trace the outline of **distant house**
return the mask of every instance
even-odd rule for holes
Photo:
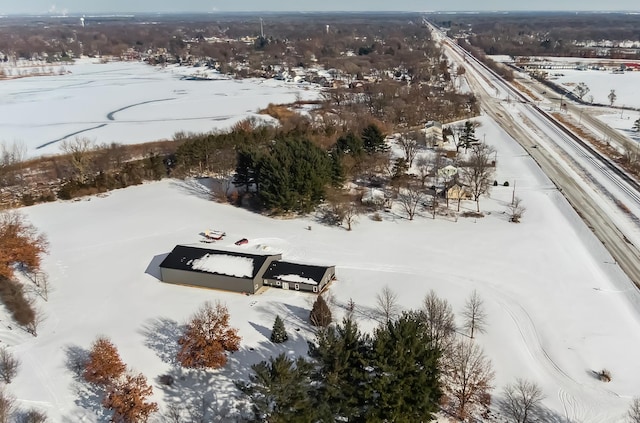
[[[440,122],[432,121],[428,121],[425,125],[425,134],[428,146],[429,145],[438,147],[442,147],[443,143],[444,143],[443,132],[442,124]]]
[[[201,287],[253,294],[263,286],[262,276],[272,261],[281,259],[281,254],[258,255],[241,252],[180,245],[177,245],[160,265],[161,278],[163,282],[177,284],[197,286]]]
[[[335,266],[321,266],[304,264],[281,261],[273,261],[269,265],[263,276],[263,281],[264,285],[299,291],[304,291],[316,293],[320,293],[330,281],[335,278]]]
[[[472,195],[466,187],[462,186],[456,183],[448,188],[446,192],[447,198],[453,200],[466,200],[471,199]]]
[[[160,265],[161,281],[168,283],[202,287],[250,294],[254,294],[264,286],[269,286],[300,291],[319,293],[335,276],[335,267],[303,264],[281,261],[282,254],[253,254],[242,251],[210,248],[195,246],[177,245]]]

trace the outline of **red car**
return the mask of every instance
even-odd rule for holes
[[[248,239],[244,238],[241,239],[235,242],[235,245],[243,245],[248,243]]]

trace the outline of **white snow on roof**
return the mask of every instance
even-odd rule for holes
[[[252,259],[248,258],[229,255],[211,254],[206,254],[198,259],[193,260],[191,264],[192,269],[224,275],[240,277],[252,277],[254,265]]]
[[[276,279],[287,282],[296,283],[302,283],[315,285],[319,284],[316,281],[310,278],[306,278],[302,276],[294,274],[289,274],[285,275],[281,275],[275,276]]]

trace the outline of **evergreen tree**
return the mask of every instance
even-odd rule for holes
[[[236,172],[234,176],[233,183],[237,186],[244,186],[245,192],[249,192],[252,185],[256,183],[257,175],[256,176],[257,168],[257,152],[244,147],[237,150],[237,157]]]
[[[334,327],[330,326],[317,332],[315,343],[309,343],[309,355],[317,362],[316,367],[312,375],[312,380],[316,382],[317,390],[314,395],[319,416],[323,421],[335,421],[339,418],[347,418],[350,422],[364,419],[364,410],[366,398],[368,374],[367,369],[371,344],[370,339],[359,331],[356,322],[350,317],[346,317],[342,322]]]
[[[432,344],[420,318],[413,314],[405,313],[395,321],[390,321],[376,330],[374,334],[371,366],[373,376],[369,385],[372,391],[367,410],[367,421],[406,423],[432,420],[432,414],[438,410],[441,396],[440,376],[438,365],[439,351]]]
[[[466,149],[464,150],[468,149],[475,143],[479,141],[475,136],[475,127],[471,121],[465,121],[464,127],[460,136],[460,144]]]
[[[640,132],[640,118],[638,118],[638,119],[634,121],[633,130],[637,132]]]
[[[388,147],[385,142],[385,137],[379,128],[374,124],[370,124],[363,129],[361,135],[363,146],[366,152],[370,154],[387,151]]]
[[[276,316],[273,327],[270,340],[275,343],[282,343],[288,340],[288,336],[285,329],[284,323],[280,316]]]
[[[310,321],[313,326],[326,327],[331,323],[332,317],[331,312],[327,304],[322,295],[318,295],[318,296],[312,307],[310,314]]]
[[[258,165],[258,182],[260,198],[265,208],[279,212],[293,211],[306,213],[310,211],[324,199],[326,185],[331,183],[333,174],[330,155],[306,139],[291,138],[277,139],[270,147],[268,154],[261,156]]]
[[[336,141],[335,150],[340,154],[349,154],[353,156],[361,156],[364,152],[364,147],[363,140],[352,132],[351,131],[346,134],[342,136]]]
[[[239,389],[249,397],[252,405],[255,421],[274,423],[290,423],[319,421],[315,417],[315,411],[310,398],[311,385],[310,381],[311,365],[302,358],[291,359],[282,354],[278,356],[251,366],[253,373],[249,377],[249,383],[241,382],[235,382]]]

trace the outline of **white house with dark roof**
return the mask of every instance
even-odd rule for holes
[[[304,264],[275,260],[269,264],[263,276],[263,284],[269,286],[300,291],[320,293],[329,282],[335,278],[335,266],[321,266]]]

